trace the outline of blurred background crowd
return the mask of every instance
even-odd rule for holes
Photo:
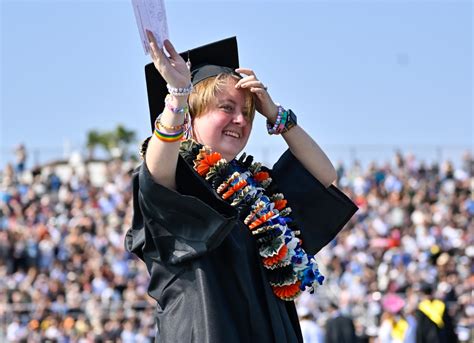
[[[123,249],[123,240],[132,218],[131,193],[131,173],[139,161],[115,159],[104,162],[84,162],[79,160],[27,168],[28,155],[24,146],[18,146],[15,163],[8,164],[0,173],[0,341],[20,342],[25,341],[90,342],[111,341],[134,342],[151,342],[155,337],[154,303],[147,294],[148,275],[144,264]],[[428,293],[444,303],[458,340],[467,342],[473,339],[474,310],[473,295],[474,278],[473,273],[474,239],[473,156],[466,152],[461,165],[455,166],[448,161],[426,164],[409,154],[395,153],[391,161],[363,167],[356,161],[349,165],[338,164],[338,187],[359,205],[359,210],[339,236],[317,255],[318,263],[326,278],[324,285],[312,295],[305,294],[298,299],[297,308],[307,342],[331,342],[331,322],[336,318],[344,318],[353,328],[355,342],[408,342],[416,322],[416,311]]]

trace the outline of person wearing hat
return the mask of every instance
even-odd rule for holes
[[[357,210],[353,202],[333,184],[335,171],[328,158],[310,136],[299,126],[294,113],[273,102],[266,88],[251,69],[239,68],[236,38],[230,38],[179,54],[168,40],[162,49],[158,47],[153,35],[149,33],[152,63],[145,67],[151,121],[153,134],[143,144],[141,150],[143,161],[133,174],[133,221],[125,239],[125,247],[144,261],[151,276],[148,292],[157,302],[157,326],[161,342],[303,342],[293,300],[304,290],[310,291],[323,280],[313,256],[336,236]],[[255,110],[267,117],[267,133],[283,136],[290,147],[270,170],[244,154],[237,158],[244,148],[250,135]]]
[[[382,307],[384,311],[381,317],[381,322],[378,334],[379,342],[382,343],[415,343],[416,323],[415,318],[411,315],[406,302],[399,294],[389,293],[384,296],[382,300]]]

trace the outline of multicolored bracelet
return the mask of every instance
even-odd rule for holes
[[[168,133],[161,131],[157,128],[155,128],[154,133],[155,136],[162,141],[170,143],[171,142],[175,142],[181,140],[184,134],[184,130],[182,129],[178,131],[172,133]]]
[[[186,117],[184,122],[181,124],[174,126],[170,126],[166,125],[161,122],[161,115],[157,117],[155,121],[155,128],[159,130],[160,127],[164,129],[169,131],[173,131],[184,130],[188,122],[188,118]]]
[[[161,114],[156,118],[155,122],[155,126],[154,135],[162,141],[167,142],[173,142],[178,141],[182,139],[184,135],[189,136],[190,129],[190,125],[188,125],[190,120],[189,112],[189,108],[187,105],[183,107],[175,107],[170,103],[171,97],[169,93],[165,99],[165,105],[168,110],[175,114],[184,114],[184,122],[181,124],[173,126],[163,124],[161,121]],[[167,130],[162,132],[162,129]]]
[[[278,105],[278,112],[277,117],[274,124],[267,120],[267,128],[268,134],[272,135],[276,135],[288,132],[292,128],[297,125],[297,119],[295,114],[290,110],[286,110],[280,105]]]
[[[174,107],[171,103],[171,96],[169,93],[165,98],[165,104],[166,108],[175,114],[181,114],[186,115],[188,112],[189,114],[189,108],[186,104],[184,107]]]
[[[277,129],[276,128],[276,133],[279,134],[283,133],[285,130],[286,125],[288,117],[288,111],[285,110],[282,114],[282,117]]]
[[[275,134],[276,129],[278,126],[281,120],[281,110],[279,110],[283,107],[279,106],[278,107],[278,111],[276,119],[274,125],[271,124],[269,120],[267,120],[267,124],[266,122],[268,134],[273,135],[271,134]]]
[[[272,125],[268,119],[267,122],[267,130],[270,135],[280,134],[284,131],[286,122],[287,120],[288,112],[280,105],[278,105],[278,112],[277,117],[274,124]]]

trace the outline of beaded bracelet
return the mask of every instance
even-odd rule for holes
[[[159,129],[159,127],[163,128],[170,131],[176,131],[181,130],[185,128],[188,122],[188,118],[186,117],[183,123],[179,125],[174,126],[170,126],[166,125],[161,122],[161,115],[157,117],[155,121],[155,128]]]
[[[285,129],[285,125],[287,121],[288,116],[288,112],[280,105],[278,105],[278,112],[276,120],[273,126],[268,119],[267,121],[267,131],[269,135],[281,134]]]
[[[167,88],[169,93],[174,96],[187,96],[192,93],[193,87],[192,83],[190,83],[189,86],[183,88],[179,88],[171,86],[172,85],[167,84]]]
[[[174,107],[170,102],[171,95],[169,93],[165,98],[165,104],[166,108],[175,114],[185,114],[189,113],[189,108],[186,104],[184,107]]]
[[[282,117],[281,114],[281,106],[278,106],[278,111],[276,120],[274,125],[271,124],[269,120],[267,120],[267,130],[270,135],[275,134],[277,128],[280,122]]]
[[[142,160],[144,160],[145,159],[146,151],[148,147],[149,142],[152,137],[151,135],[144,140],[143,141],[140,145],[139,154]]]

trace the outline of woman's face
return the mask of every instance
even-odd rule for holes
[[[200,143],[209,146],[212,150],[220,153],[225,160],[229,161],[235,158],[244,148],[248,140],[252,127],[252,123],[251,119],[245,117],[245,113],[249,113],[246,107],[246,91],[241,89],[236,89],[235,85],[237,81],[233,78],[228,78],[225,87],[218,93],[214,102],[210,105],[208,110],[197,117],[193,119],[194,139]]]

